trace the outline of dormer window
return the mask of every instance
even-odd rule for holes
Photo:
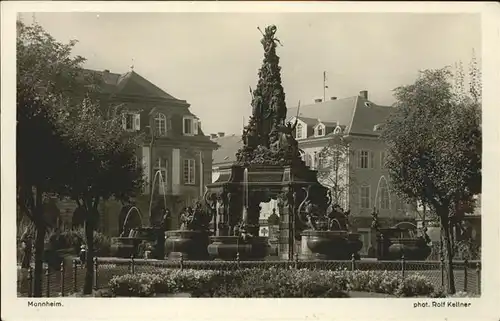
[[[154,122],[155,120],[155,126],[156,134],[159,136],[166,136],[167,130],[167,120],[166,116],[162,113],[158,113],[155,117]]]
[[[301,123],[297,123],[296,130],[296,139],[302,139],[303,137],[303,127]]]
[[[319,124],[316,128],[315,131],[315,135],[316,137],[320,137],[325,135],[325,126],[323,124]]]
[[[198,134],[198,121],[195,117],[191,117],[185,116],[183,119],[183,134],[187,136],[193,136]]]
[[[129,131],[136,131],[140,130],[140,114],[131,112],[124,112],[122,115],[122,126],[124,130]]]
[[[338,134],[342,133],[342,128],[339,126],[337,126],[334,131],[334,134]]]

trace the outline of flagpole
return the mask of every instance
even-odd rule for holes
[[[329,88],[327,84],[327,78],[326,71],[324,71],[323,74],[323,101],[326,101],[326,89],[328,89]]]

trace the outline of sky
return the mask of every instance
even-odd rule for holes
[[[84,67],[100,70],[108,69],[116,73],[126,73],[133,64],[136,72],[176,98],[184,100],[191,104],[190,110],[200,118],[205,134],[220,132],[228,134],[241,134],[243,122],[251,114],[249,86],[255,88],[263,56],[258,26],[263,29],[270,24],[276,25],[278,30],[276,35],[283,45],[277,49],[279,55],[287,106],[306,105],[323,96],[323,71],[327,74],[326,98],[333,96],[340,98],[357,95],[361,90],[368,90],[369,99],[378,104],[388,105],[394,102],[392,90],[399,86],[412,83],[420,70],[445,67],[462,60],[466,65],[474,54],[481,58],[481,31],[480,16],[475,14],[368,13],[131,13],[27,13],[20,16],[26,24],[34,20],[59,41],[79,40],[73,52],[88,59]]]

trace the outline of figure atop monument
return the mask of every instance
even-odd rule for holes
[[[237,159],[240,164],[274,164],[289,165],[293,163],[300,163],[300,154],[293,134],[294,126],[286,126],[286,111],[285,96],[280,73],[279,58],[276,53],[277,44],[281,44],[275,35],[277,30],[276,26],[271,25],[262,30],[258,28],[263,37],[261,41],[264,51],[264,58],[258,74],[259,79],[255,89],[250,88],[252,113],[248,124],[243,131],[243,140],[244,146],[237,152]]]

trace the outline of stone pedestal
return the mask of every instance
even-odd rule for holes
[[[268,239],[267,237],[253,237],[246,239],[235,236],[216,236],[210,238],[211,243],[208,247],[208,252],[211,259],[220,260],[236,260],[239,252],[239,258],[241,261],[256,260],[263,260],[267,255],[269,250]]]

